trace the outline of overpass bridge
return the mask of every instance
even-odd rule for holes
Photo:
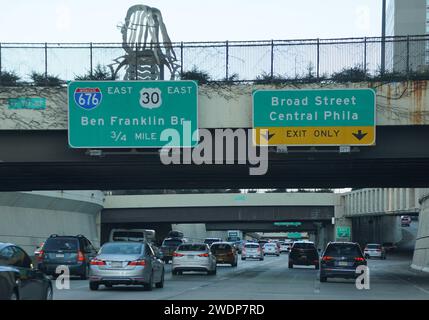
[[[176,194],[154,195],[108,195],[101,213],[101,239],[106,241],[111,229],[117,227],[144,226],[165,230],[173,224],[187,224],[204,223],[207,230],[240,230],[244,232],[267,231],[283,232],[288,231],[310,231],[322,233],[327,235],[332,233],[331,226],[336,206],[337,195],[333,193],[294,193],[289,193],[209,194]],[[274,222],[296,222],[300,222],[299,226],[295,225],[279,225]]]
[[[225,154],[218,156],[223,164],[206,164],[199,165],[185,164],[165,166],[161,163],[158,149],[90,150],[69,148],[67,137],[67,107],[66,88],[12,87],[0,89],[0,178],[2,182],[0,189],[4,191],[23,190],[86,189],[110,190],[123,189],[202,188],[264,188],[287,187],[293,188],[336,187],[425,187],[429,178],[429,149],[426,144],[429,139],[429,112],[427,80],[386,83],[365,82],[338,84],[332,83],[288,84],[279,85],[235,84],[202,85],[199,89],[199,126],[213,131],[217,128],[233,130],[225,133],[228,139],[234,139],[234,130],[251,128],[251,92],[256,89],[282,88],[286,89],[337,88],[375,88],[377,93],[377,145],[369,147],[353,147],[350,153],[340,153],[337,147],[320,147],[314,148],[290,147],[287,153],[282,153],[274,147],[269,148],[268,157],[267,171],[265,175],[249,176],[250,159],[244,159],[246,164],[239,164],[237,160],[232,164],[226,164]],[[8,107],[8,100],[16,97],[41,97],[46,99],[46,110],[16,110]],[[213,145],[213,163],[216,155]]]
[[[365,188],[363,189],[355,190],[342,195],[342,206],[344,210],[342,213],[341,218],[337,217],[343,224],[351,227],[353,240],[363,244],[370,242],[381,243],[389,242],[394,243],[398,243],[402,238],[400,215],[418,216],[421,208],[419,201],[424,189],[414,188]]]

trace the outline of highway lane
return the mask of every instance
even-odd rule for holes
[[[169,300],[210,300],[225,299],[229,300],[240,299],[248,300],[257,299],[275,300],[280,299],[359,299],[396,299],[400,300],[411,299],[429,299],[429,275],[419,273],[410,269],[410,255],[389,255],[387,260],[378,260],[372,259],[367,262],[370,269],[370,290],[357,290],[353,280],[335,279],[329,279],[327,283],[320,283],[318,277],[318,271],[313,268],[297,267],[293,269],[287,269],[288,255],[283,253],[280,257],[266,257],[264,261],[239,261],[238,267],[218,266],[218,272],[216,276],[208,276],[200,273],[187,273],[176,276],[171,276],[171,265],[166,265],[165,287],[161,289],[154,288],[152,292],[144,292],[141,287],[118,286],[108,289],[103,286],[97,291],[90,291],[88,287],[88,281],[71,280],[71,290],[61,290],[55,289],[54,299],[102,300],[107,299],[135,299],[150,300],[154,299]]]

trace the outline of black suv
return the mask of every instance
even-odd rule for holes
[[[330,242],[327,246],[321,260],[320,275],[320,282],[326,282],[328,277],[332,278],[336,277],[341,278],[355,278],[359,276],[356,272],[357,267],[361,265],[367,265],[367,262],[358,243],[350,242]]]
[[[294,265],[304,265],[309,266],[314,265],[315,269],[319,269],[319,254],[313,242],[305,241],[296,241],[293,245],[290,252],[289,257],[288,267],[292,269]]]
[[[97,254],[96,250],[88,239],[82,235],[72,236],[67,236],[51,235],[45,242],[38,257],[38,268],[46,274],[56,277],[56,276],[60,275],[56,273],[56,268],[61,265],[66,265],[69,269],[69,276],[78,275],[83,280],[87,279],[90,262]]]

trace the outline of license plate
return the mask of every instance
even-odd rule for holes
[[[338,265],[341,266],[348,266],[348,262],[338,262]]]
[[[194,255],[190,255],[186,257],[188,257],[188,259],[193,259],[196,257]]]
[[[111,265],[111,267],[118,268],[122,267],[122,262],[112,262]]]
[[[56,258],[64,258],[64,254],[56,254]]]

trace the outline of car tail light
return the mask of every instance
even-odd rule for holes
[[[183,257],[184,255],[185,254],[176,253],[178,252],[173,252],[173,257]]]
[[[131,261],[127,264],[130,266],[145,266],[145,260],[134,260],[136,261]]]
[[[199,257],[207,257],[210,255],[207,253],[203,253],[205,254],[198,254]]]
[[[362,262],[366,260],[362,257],[355,257],[355,261],[358,262]]]
[[[329,256],[326,256],[322,257],[322,260],[325,261],[329,261],[333,260],[333,257]]]
[[[81,262],[85,261],[85,257],[82,251],[78,251],[77,255],[77,259],[80,263]]]
[[[37,260],[40,261],[42,261],[44,258],[44,252],[45,251],[41,250],[40,249],[39,254],[37,257]]]
[[[98,265],[98,266],[102,265],[106,265],[105,261],[97,259],[93,259],[90,261],[90,265]]]

